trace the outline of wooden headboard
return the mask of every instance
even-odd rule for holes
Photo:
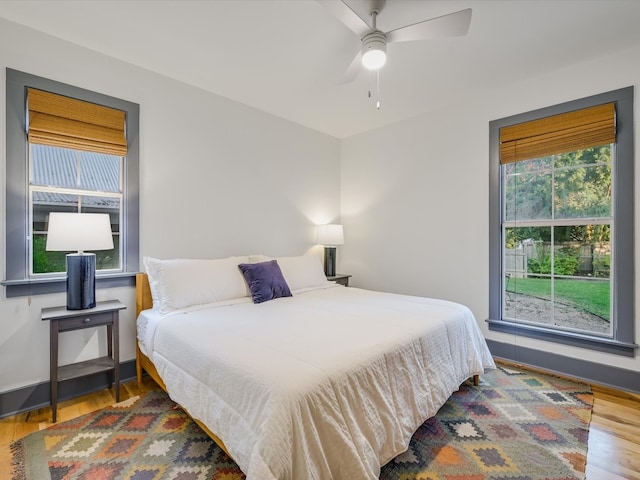
[[[136,276],[136,319],[142,310],[149,309],[153,307],[153,303],[150,288],[148,277],[146,273],[137,273]]]

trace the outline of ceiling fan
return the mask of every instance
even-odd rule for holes
[[[348,83],[354,80],[359,72],[361,65],[370,70],[378,70],[386,63],[386,44],[394,42],[402,42],[424,40],[440,37],[457,36],[463,36],[467,34],[471,20],[472,12],[470,8],[422,21],[386,32],[378,30],[376,24],[378,16],[384,8],[386,0],[368,0],[367,3],[371,18],[370,23],[358,15],[348,4],[341,0],[318,0],[327,10],[350,29],[358,35],[361,40],[361,48],[345,72],[343,83]]]

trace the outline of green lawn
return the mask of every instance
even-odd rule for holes
[[[596,315],[608,321],[610,320],[610,284],[606,281],[567,279],[555,279],[555,298],[557,302],[574,306]],[[551,299],[551,278],[513,278],[508,279],[507,288],[508,292],[518,293],[546,299]]]

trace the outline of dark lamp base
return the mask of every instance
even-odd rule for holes
[[[96,307],[95,292],[95,272],[96,258],[95,254],[69,254],[66,256],[67,266],[67,310],[74,310],[89,309]]]
[[[324,247],[324,265],[325,275],[329,277],[331,276],[335,276],[336,272],[335,266],[336,262],[336,247]]]

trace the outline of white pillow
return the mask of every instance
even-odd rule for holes
[[[315,255],[302,255],[304,256],[284,257],[280,257],[276,258],[278,264],[290,289],[295,290],[303,288],[323,286],[329,283],[324,273],[320,258]]]
[[[143,260],[148,276],[154,305],[162,313],[166,313],[172,310],[198,305],[244,297],[248,295],[246,283],[238,267],[240,263],[248,262],[248,257],[241,256],[221,259],[178,259],[160,260],[145,256]]]

